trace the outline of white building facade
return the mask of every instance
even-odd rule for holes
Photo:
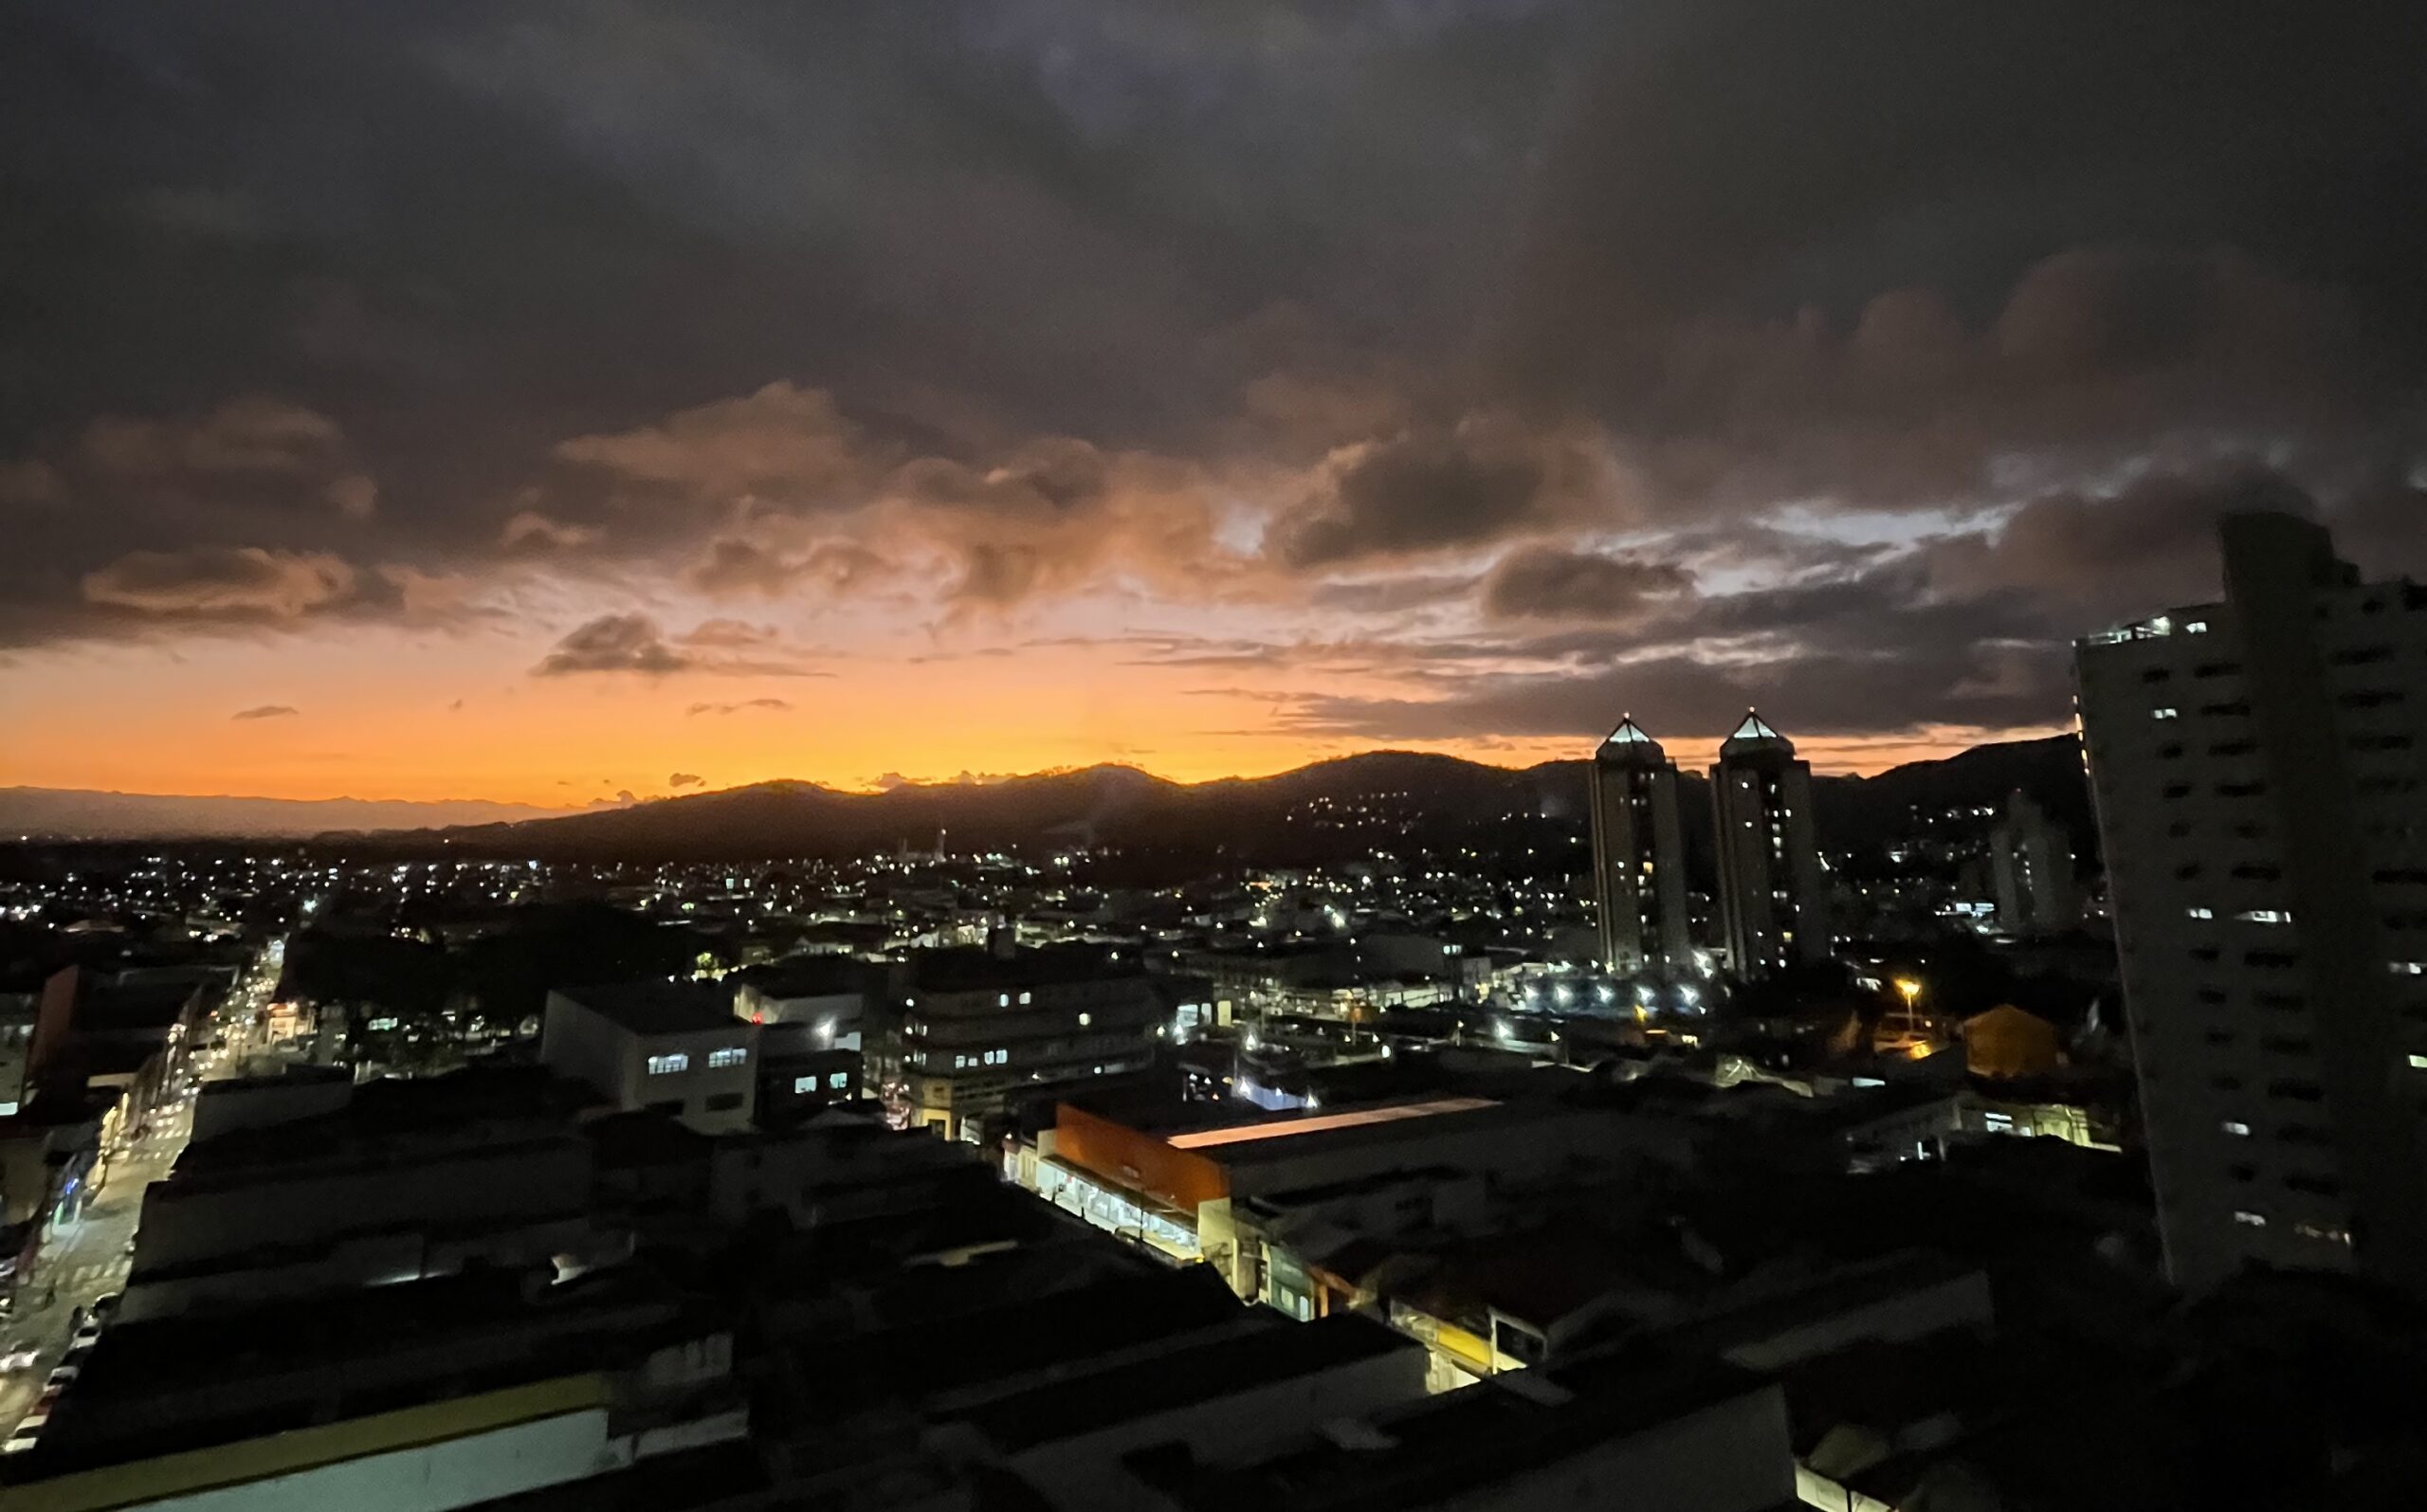
[[[1826,960],[1832,948],[1813,816],[1810,764],[1796,758],[1793,743],[1753,712],[1722,745],[1719,761],[1710,771],[1722,921],[1729,965],[1740,976],[1754,980],[1794,964]]]
[[[2169,1273],[2187,1289],[2211,1286],[2247,1262],[2367,1270],[2427,1290],[2427,590],[2406,582],[2369,584],[2334,556],[2325,529],[2288,515],[2251,513],[2224,522],[2225,600],[2159,615],[2082,642],[2077,654],[2080,711],[2108,875],[2127,1010]]]
[[[1589,775],[1599,963],[1604,970],[1620,974],[1683,972],[1692,964],[1675,765],[1629,715],[1597,748]]]

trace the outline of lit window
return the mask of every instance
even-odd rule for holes
[[[2394,975],[2427,975],[2427,962],[2412,961],[2393,961],[2388,963],[2389,971]]]
[[[846,1071],[838,1071],[830,1074],[828,1084],[830,1090],[847,1090],[849,1083],[849,1074]]]
[[[686,1053],[676,1052],[648,1057],[647,1074],[657,1075],[679,1073],[687,1070],[690,1059]]]
[[[2247,1211],[2235,1211],[2233,1215],[2233,1220],[2237,1224],[2256,1228],[2264,1228],[2268,1220],[2261,1214]]]
[[[1077,1023],[1080,1028],[1086,1028],[1091,1026],[1091,1014],[1086,1011],[1080,1011],[1077,1016]]]
[[[1019,993],[1017,1000],[1020,1005],[1029,1005],[1032,998],[1032,993],[1024,991]]]
[[[2266,924],[2289,924],[2291,920],[2291,916],[2288,911],[2273,909],[2254,909],[2243,911],[2235,916],[2239,920]]]
[[[712,1050],[708,1057],[708,1066],[712,1068],[727,1068],[744,1064],[747,1059],[747,1049],[739,1047],[729,1047]]]
[[[815,1091],[817,1079],[814,1074],[797,1076],[793,1083],[793,1090],[795,1095],[807,1094]]]
[[[386,1030],[398,1028],[399,1020],[392,1015],[371,1018],[367,1023],[366,1028],[372,1030]]]
[[[2181,628],[2185,634],[2198,634],[2209,632],[2209,624],[2205,621],[2187,621]]]
[[[2179,709],[2174,707],[2162,707],[2153,710],[2153,718],[2157,720],[2174,720],[2179,718]]]
[[[2407,1056],[2407,1063],[2412,1069],[2427,1070],[2427,1056],[2414,1053]]]
[[[2215,916],[2213,910],[2207,907],[2193,906],[2187,909],[2187,917],[2193,920],[2213,920]]]
[[[2225,1120],[2221,1126],[2224,1132],[2235,1137],[2248,1138],[2252,1133],[2251,1126],[2245,1122],[2235,1120]]]
[[[1011,1005],[1011,999],[1010,994],[1006,993],[998,994],[998,1007],[1007,1007]]]

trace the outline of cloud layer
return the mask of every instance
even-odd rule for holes
[[[2290,507],[2330,519],[2371,571],[2427,570],[2427,291],[2419,9],[2059,0],[2031,7],[1485,0],[1314,9],[1265,1],[1108,9],[1033,0],[914,8],[338,7],[269,0],[122,15],[32,0],[0,59],[13,227],[0,299],[19,312],[0,358],[0,659],[336,633],[452,638],[509,685],[628,691],[698,717],[788,713],[775,695],[706,699],[698,680],[844,675],[991,654],[1018,668],[1075,647],[1218,695],[1274,739],[1487,741],[1591,735],[1622,706],[1674,729],[1715,723],[1751,698],[1802,729],[1853,735],[2038,727],[2064,717],[2063,642],[2107,620],[2214,591],[2213,520],[2226,507]]]

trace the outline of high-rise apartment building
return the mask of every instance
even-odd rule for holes
[[[2178,1284],[2204,1289],[2249,1261],[2367,1270],[2422,1291],[2427,1284],[2427,589],[2407,582],[2367,583],[2335,556],[2324,528],[2282,513],[2232,516],[2223,523],[2224,601],[2174,610],[2086,640],[2077,650],[2079,701],[2108,877],[2167,1267]]]
[[[1710,770],[1722,920],[1730,967],[1745,979],[1760,977],[1793,963],[1824,960],[1830,950],[1822,879],[1813,820],[1809,763],[1797,759],[1792,742],[1754,713],[1750,714],[1722,746],[1718,763]]]
[[[1597,748],[1589,778],[1600,965],[1619,973],[1683,971],[1691,961],[1677,790],[1677,770],[1665,752],[1628,716]]]
[[[2029,796],[2018,790],[2010,793],[2005,816],[1990,832],[1990,859],[1998,927],[2012,935],[2053,934],[2072,928],[2080,920],[2080,903],[2073,878],[2074,855],[2069,836]]]

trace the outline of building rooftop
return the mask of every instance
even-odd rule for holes
[[[1142,956],[1135,951],[1077,944],[1046,946],[999,955],[982,947],[958,947],[917,952],[907,962],[907,992],[947,993],[1141,976],[1146,974]]]
[[[1792,742],[1774,727],[1761,718],[1757,711],[1748,711],[1746,718],[1722,744],[1721,753],[1723,756],[1760,751],[1778,751],[1792,756],[1794,749]]]
[[[1301,1324],[1268,1312],[1249,1314],[1254,1321],[1241,1330],[1225,1330],[1203,1341],[1124,1359],[1090,1374],[1062,1376],[1017,1394],[976,1406],[960,1415],[1003,1452],[1012,1453],[1102,1428],[1399,1352],[1421,1352],[1423,1345],[1379,1322],[1358,1314],[1341,1313]]]
[[[1156,1267],[1115,1274],[1041,1296],[1023,1288],[995,1291],[978,1309],[922,1313],[894,1326],[854,1336],[849,1344],[853,1369],[830,1371],[831,1340],[813,1339],[801,1346],[812,1368],[801,1375],[808,1407],[845,1417],[886,1397],[932,1399],[1025,1376],[1062,1376],[1077,1366],[1211,1328],[1244,1322],[1252,1315],[1209,1266]]]
[[[1296,1139],[1310,1135],[1482,1109],[1497,1105],[1489,1100],[1471,1097],[1450,1097],[1415,1102],[1395,1103],[1183,1133],[1167,1138],[1165,1142],[1175,1149],[1195,1150],[1275,1139]]]
[[[397,1157],[434,1146],[495,1147],[518,1135],[526,1138],[570,1138],[573,1114],[596,1100],[588,1089],[532,1066],[471,1068],[428,1078],[381,1080],[357,1084],[342,1108],[279,1123],[237,1128],[186,1147],[169,1176],[155,1185],[164,1198],[225,1179],[248,1179],[258,1172],[338,1165],[369,1157]]]
[[[547,1286],[520,1274],[487,1271],[280,1302],[257,1308],[119,1322],[104,1331],[35,1448],[6,1468],[18,1480],[193,1448],[585,1371],[639,1357],[678,1338],[698,1336],[711,1328],[648,1269],[625,1267]]]
[[[1669,1359],[1631,1351],[1600,1360],[1526,1372],[1519,1384],[1482,1383],[1380,1415],[1348,1447],[1332,1434],[1310,1435],[1300,1447],[1250,1467],[1229,1468],[1196,1463],[1184,1448],[1161,1447],[1134,1453],[1126,1461],[1133,1471],[1190,1512],[1240,1507],[1287,1507],[1296,1512],[1381,1512],[1451,1503],[1480,1487],[1502,1485],[1600,1445],[1655,1429],[1732,1400],[1771,1390],[1755,1375],[1713,1361]]]
[[[561,989],[557,993],[638,1036],[703,1032],[737,1026],[732,987],[718,982],[667,982],[640,981]]]
[[[1645,763],[1658,765],[1666,762],[1666,751],[1641,728],[1629,713],[1597,749],[1597,758],[1604,762],[1626,764]]]
[[[771,998],[812,997],[881,991],[885,987],[885,968],[849,955],[820,955],[796,957],[764,965],[748,967],[726,977],[727,986],[753,988]]]

